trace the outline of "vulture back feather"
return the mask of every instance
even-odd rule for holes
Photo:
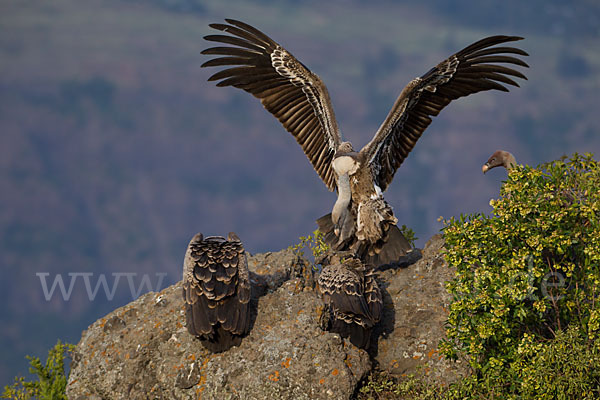
[[[360,348],[368,348],[370,343],[371,331],[381,318],[383,306],[381,292],[372,268],[365,266],[360,260],[352,258],[341,263],[324,267],[318,279],[319,290],[325,304],[325,308],[321,319],[322,327],[327,330],[338,333],[343,337],[349,338],[354,345]]]
[[[202,234],[195,235],[189,244],[184,260],[183,275],[183,296],[185,304],[187,328],[189,333],[199,338],[204,346],[213,352],[221,352],[241,343],[241,338],[249,331],[249,320],[250,282],[246,256],[240,239],[232,232],[226,238],[215,236],[204,238]]]

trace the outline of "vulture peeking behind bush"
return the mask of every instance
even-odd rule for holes
[[[498,150],[492,154],[487,161],[482,167],[482,171],[484,174],[491,169],[496,167],[503,166],[508,172],[517,165],[515,158],[510,152],[505,151],[501,150]]]

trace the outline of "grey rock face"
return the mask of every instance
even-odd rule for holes
[[[449,383],[466,372],[466,366],[441,359],[437,351],[438,342],[443,337],[449,297],[442,284],[454,274],[446,265],[440,252],[444,241],[437,235],[428,242],[418,262],[418,253],[409,254],[402,267],[390,267],[376,273],[385,302],[382,320],[373,330],[370,355],[334,334],[319,329],[319,318],[324,305],[314,289],[314,278],[307,261],[288,250],[249,256],[248,261],[252,286],[251,329],[240,345],[223,353],[211,354],[186,330],[181,284],[176,284],[158,293],[148,293],[97,321],[84,331],[75,352],[66,394],[73,399],[350,399],[359,381],[368,374],[375,359],[380,368],[398,376],[414,372],[419,365],[421,374],[435,383]]]
[[[251,318],[252,329],[239,346],[219,354],[210,354],[198,341],[187,332],[180,283],[170,287],[159,293],[149,293],[95,322],[84,332],[76,350],[67,388],[68,398],[136,399],[302,399],[349,398],[358,382],[372,368],[368,354],[341,340],[338,335],[324,332],[318,326],[318,317],[323,304],[312,289],[310,279],[305,279],[306,262],[287,250],[277,253],[268,253],[249,258],[253,290],[254,314]]]
[[[378,273],[383,294],[384,313],[375,336],[379,333],[376,358],[381,369],[400,377],[406,374],[417,373],[432,382],[447,384],[466,374],[468,369],[466,363],[454,362],[442,358],[438,351],[439,341],[445,337],[445,323],[451,298],[445,289],[444,283],[453,278],[454,270],[450,269],[444,259],[442,253],[444,241],[439,233],[430,239],[421,253],[422,257],[415,262],[416,257],[410,254],[412,264],[402,268],[389,268]]]

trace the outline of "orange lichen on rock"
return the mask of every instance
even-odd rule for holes
[[[334,376],[337,376],[339,374],[339,370],[337,368],[335,369],[330,373]]]
[[[291,360],[291,359],[292,358],[288,357],[283,361],[281,363],[282,367],[287,368],[289,368]]]
[[[201,366],[200,367],[200,377],[199,381],[197,385],[200,385],[199,392],[197,391],[198,394],[202,394],[201,393],[205,388],[204,386],[206,382],[207,378],[205,372],[204,374],[204,370],[209,361],[210,361],[211,357],[206,357],[203,361]],[[194,359],[195,361],[195,357],[194,355]]]
[[[201,391],[204,390],[203,384],[204,385],[206,383],[206,379],[207,379],[205,374],[201,374],[198,384],[198,385],[202,386],[201,389]]]
[[[274,382],[280,381],[279,380],[279,373],[276,369],[274,372],[274,373],[269,375],[268,378],[270,380]]]

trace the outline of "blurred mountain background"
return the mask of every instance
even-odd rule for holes
[[[276,251],[298,242],[300,237],[317,229],[314,220],[331,210],[335,197],[321,182],[293,138],[248,94],[233,88],[217,88],[206,80],[214,70],[199,69],[207,58],[199,53],[211,44],[201,38],[212,31],[207,24],[230,16],[257,26],[289,50],[327,83],[343,134],[359,148],[370,139],[405,84],[471,42],[492,34],[520,35],[527,39],[517,44],[530,53],[528,79],[509,93],[485,92],[454,102],[434,121],[400,169],[385,196],[401,222],[416,231],[419,247],[442,226],[437,217],[490,211],[489,200],[497,195],[506,174],[502,169],[482,175],[480,167],[492,152],[500,148],[512,151],[519,162],[534,165],[576,152],[592,152],[600,157],[600,2],[590,0],[566,2],[557,0],[456,1],[430,0],[411,2],[348,0],[333,1],[103,0],[75,1],[0,0],[0,355],[0,384],[8,384],[14,375],[27,373],[26,354],[44,356],[58,338],[77,343],[84,328],[110,311],[133,300],[125,277],[115,288],[114,299],[100,290],[91,302],[82,279],[75,282],[68,302],[57,293],[47,302],[37,273],[46,273],[49,287],[58,273],[69,286],[69,273],[91,273],[92,289],[103,275],[111,288],[117,273],[138,273],[131,281],[138,287],[144,277],[160,289],[179,280],[184,250],[193,234],[199,231],[212,235],[236,231],[250,252]]]

